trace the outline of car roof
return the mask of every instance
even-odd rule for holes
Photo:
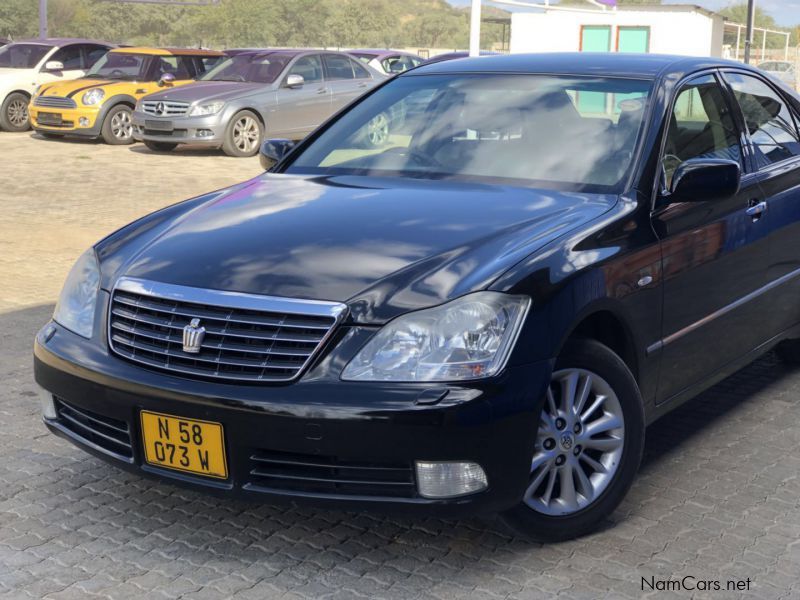
[[[418,56],[410,52],[400,50],[384,49],[356,48],[358,49],[352,49],[344,52],[351,54],[368,54],[376,56],[396,55],[413,56]]]
[[[551,53],[500,55],[474,57],[424,64],[400,76],[412,76],[437,73],[476,73],[483,72],[594,75],[598,75],[652,79],[668,72],[675,73],[688,73],[702,69],[726,66],[751,69],[741,63],[722,59],[656,54],[572,52],[574,53]]]
[[[62,47],[63,46],[80,43],[104,45],[112,48],[118,45],[100,40],[80,38],[31,38],[25,39],[15,40],[9,43],[15,43],[37,44]]]
[[[112,51],[119,53],[144,54],[162,56],[224,56],[223,52],[214,50],[189,48],[164,48],[142,47],[127,47],[123,48],[117,48]]]

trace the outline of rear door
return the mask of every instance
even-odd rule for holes
[[[666,203],[662,198],[653,215],[653,226],[662,243],[663,263],[663,339],[647,350],[651,353],[662,351],[662,364],[658,400],[664,401],[708,379],[714,372],[751,351],[766,338],[765,298],[758,295],[767,280],[766,266],[769,260],[769,230],[766,214],[749,215],[748,208],[762,200],[756,175],[751,172],[743,151],[743,138],[729,97],[715,74],[706,74],[687,81],[680,86],[671,111],[662,158],[663,190],[669,190],[675,169],[684,161],[694,158],[718,158],[738,161],[744,172],[740,192],[724,200]]]
[[[331,90],[324,77],[324,71],[321,57],[318,53],[299,56],[285,72],[281,81],[281,86],[277,92],[277,107],[267,126],[270,135],[287,137],[293,139],[301,139],[327,118],[331,113]],[[304,86],[297,88],[290,88],[286,86],[287,77],[294,74],[304,77]]]
[[[733,93],[749,137],[753,160],[762,192],[771,233],[770,258],[766,269],[767,282],[770,288],[767,294],[770,305],[769,316],[769,334],[775,335],[800,322],[800,211],[800,142],[795,115],[786,100],[776,88],[764,78],[748,73],[727,70],[724,75]]]
[[[332,94],[332,112],[336,112],[357,98],[372,86],[373,82],[370,72],[360,64],[346,56],[337,54],[325,54],[323,57],[326,76]]]

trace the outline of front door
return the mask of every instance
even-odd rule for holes
[[[763,297],[748,301],[748,296],[758,292],[766,282],[766,268],[769,258],[767,214],[748,215],[748,208],[761,200],[761,192],[754,174],[746,172],[742,149],[742,137],[726,94],[716,76],[709,74],[687,81],[679,90],[669,122],[665,147],[662,158],[663,180],[662,196],[653,217],[654,228],[662,243],[663,265],[663,313],[662,340],[649,351],[662,353],[658,401],[664,401],[709,378],[714,372],[750,351],[763,340],[765,321]],[[667,200],[673,174],[682,162],[692,158],[723,158],[737,161],[744,168],[741,189],[734,197],[716,201],[699,201],[669,204]]]
[[[267,127],[271,136],[286,137],[293,139],[301,139],[327,118],[331,113],[331,92],[328,84],[324,78],[321,57],[317,54],[300,56],[286,73],[281,87],[277,92],[277,105],[273,118],[268,120]],[[291,74],[301,75],[304,79],[304,86],[296,88],[286,87],[286,78]]]

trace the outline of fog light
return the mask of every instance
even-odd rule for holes
[[[82,127],[88,127],[90,122],[89,123],[89,119],[85,117],[80,117],[79,120],[79,125]]]
[[[196,133],[197,137],[212,137],[213,135],[213,131],[208,129],[198,129]]]
[[[53,420],[58,418],[58,414],[56,408],[53,395],[42,387],[39,388],[39,393],[41,404],[41,408],[44,418]]]
[[[461,496],[484,490],[488,485],[486,475],[480,465],[472,462],[430,462],[416,461],[416,469],[419,494],[426,498],[444,498]]]

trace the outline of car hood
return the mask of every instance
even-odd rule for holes
[[[407,311],[435,305],[464,294],[487,288],[499,275],[553,239],[611,209],[617,196],[566,193],[508,186],[345,176],[325,177],[266,174],[246,184],[166,209],[162,215],[133,224],[97,247],[108,288],[119,275],[194,287],[277,296],[348,302],[354,321],[379,323]]]
[[[228,100],[245,96],[252,93],[269,89],[269,84],[245,82],[202,81],[175,88],[156,92],[148,96],[148,100],[195,102],[199,101]]]
[[[125,81],[116,81],[99,78],[80,78],[78,79],[44,84],[39,92],[40,95],[48,96],[52,95],[68,97],[76,97],[81,93],[93,88],[102,88],[106,93],[106,97],[110,97],[119,91],[125,93],[129,93],[132,86],[136,86],[137,82]]]

